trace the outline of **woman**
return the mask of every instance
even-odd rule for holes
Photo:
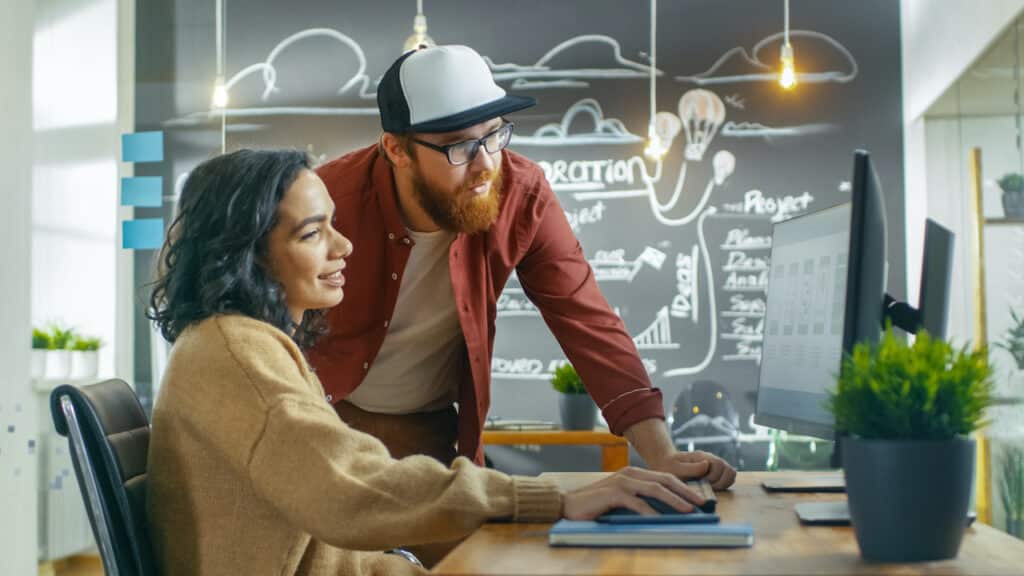
[[[331,407],[301,351],[320,334],[323,311],[343,299],[345,259],[352,251],[352,244],[332,227],[333,202],[303,153],[242,150],[203,162],[188,177],[161,258],[149,313],[173,348],[153,414],[147,497],[149,529],[157,565],[163,574],[217,575],[224,574],[421,574],[424,570],[398,555],[382,553],[396,547],[459,539],[490,518],[548,522],[558,518],[591,519],[617,505],[653,514],[638,495],[656,496],[685,512],[701,501],[673,476],[630,468],[596,484],[564,494],[550,482],[479,468],[461,457],[448,468],[425,455],[393,460],[379,440],[345,426]]]

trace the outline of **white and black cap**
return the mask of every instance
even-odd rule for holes
[[[488,65],[478,53],[466,46],[450,45],[423,48],[405,53],[386,71],[378,86],[377,97],[383,131],[393,133],[440,133],[460,130],[497,117],[533,106],[536,102],[534,98],[509,95],[495,83]]]

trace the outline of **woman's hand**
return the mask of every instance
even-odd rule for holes
[[[563,499],[563,517],[572,520],[591,520],[616,507],[624,507],[643,515],[653,515],[657,512],[639,496],[653,497],[673,507],[681,513],[693,512],[695,505],[704,504],[704,499],[697,493],[676,477],[667,473],[631,467],[627,467],[595,483],[565,493]]]

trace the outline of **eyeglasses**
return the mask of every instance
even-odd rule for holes
[[[514,125],[512,122],[506,122],[502,126],[479,139],[468,140],[442,146],[415,138],[410,138],[413,142],[445,154],[449,163],[454,166],[462,165],[473,161],[482,146],[489,153],[493,154],[502,150],[509,144]]]

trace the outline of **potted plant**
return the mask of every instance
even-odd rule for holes
[[[564,364],[555,370],[551,383],[554,389],[560,393],[560,412],[562,427],[567,430],[593,430],[596,416],[596,406],[586,390],[574,367],[570,364]]]
[[[1022,518],[1024,518],[1024,450],[1020,447],[1011,447],[1006,450],[1002,463],[999,487],[1001,499],[1006,516],[1006,531],[1019,538],[1023,537],[1022,528]]]
[[[55,324],[51,328],[49,334],[50,340],[47,355],[45,375],[46,379],[57,379],[66,378],[70,375],[71,367],[70,344],[75,335],[74,330],[70,328],[63,328]]]
[[[1005,217],[1010,218],[1019,219],[1024,217],[1024,174],[1010,172],[1006,174],[998,180],[998,185],[1003,190],[1002,200]]]
[[[32,333],[31,378],[43,378],[46,370],[46,361],[47,351],[50,346],[50,337],[48,333],[38,328],[33,328]]]
[[[889,326],[880,343],[861,343],[844,359],[835,391],[830,391],[828,405],[841,438],[840,449],[851,518],[862,555],[867,560],[893,562],[926,561],[956,557],[965,526],[975,463],[975,445],[967,435],[982,425],[983,414],[992,401],[992,380],[987,351],[957,350],[944,341],[919,333],[913,346],[897,339]]]
[[[1024,317],[1019,317],[1013,309],[1009,309],[1013,324],[1004,334],[1002,338],[996,344],[996,346],[1005,350],[1010,353],[1016,364],[1018,370],[1024,370]]]
[[[102,346],[102,342],[100,338],[92,337],[75,337],[71,346],[71,374],[72,378],[84,379],[95,378],[98,373],[98,350]]]

